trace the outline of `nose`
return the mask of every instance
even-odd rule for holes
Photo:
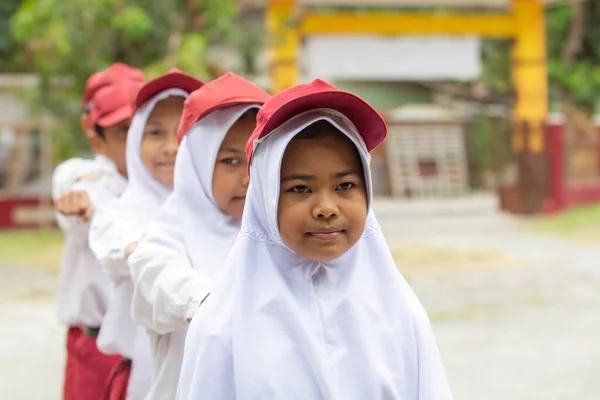
[[[339,214],[339,209],[336,202],[331,195],[323,195],[319,196],[313,208],[313,218],[318,219],[329,219],[337,217]]]
[[[175,156],[177,153],[179,146],[179,142],[177,139],[176,132],[172,135],[168,135],[168,137],[163,147],[163,150],[166,156]]]
[[[245,169],[244,174],[242,181],[242,185],[246,188],[249,186],[250,178],[246,170]]]

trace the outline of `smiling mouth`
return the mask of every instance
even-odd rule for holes
[[[346,230],[341,229],[334,228],[330,229],[326,229],[315,231],[309,232],[306,234],[318,240],[329,241],[334,240],[341,236],[345,231]]]

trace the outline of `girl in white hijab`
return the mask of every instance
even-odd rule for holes
[[[256,124],[256,111],[271,96],[250,82],[233,74],[227,74],[203,86],[186,100],[179,132],[181,143],[176,164],[174,192],[129,259],[135,286],[132,311],[134,320],[149,329],[156,377],[147,400],[171,400],[175,398],[188,322],[210,291],[221,266],[239,231],[248,182],[245,146]]]
[[[128,246],[140,239],[149,222],[157,215],[160,208],[172,191],[175,159],[179,145],[176,136],[185,100],[191,92],[201,87],[202,82],[177,70],[173,70],[145,84],[136,100],[136,110],[127,136],[126,153],[128,184],[126,190],[119,199],[106,204],[97,211],[93,219],[90,234],[90,247],[112,280],[114,289],[98,339],[98,347],[105,354],[120,354],[124,359],[114,372],[107,386],[106,399],[144,400],[147,394],[152,380],[152,366],[149,340],[144,328],[134,325],[130,315],[133,287],[126,256]]]
[[[240,235],[229,254],[214,289],[192,320],[187,337],[178,396],[179,400],[258,400],[279,399],[294,400],[448,400],[452,397],[427,315],[413,292],[398,271],[371,207],[372,189],[368,153],[385,138],[387,127],[376,111],[358,97],[318,80],[310,84],[296,86],[273,97],[261,110],[258,117],[259,124],[249,143],[250,182]]]

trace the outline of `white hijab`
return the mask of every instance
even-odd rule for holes
[[[107,223],[98,224],[94,223],[97,231],[92,235],[99,239],[94,241],[93,246],[94,252],[100,260],[110,255],[111,249],[122,247],[139,240],[143,234],[147,226],[157,215],[161,207],[173,189],[156,180],[150,173],[143,164],[141,153],[142,142],[147,121],[155,107],[159,102],[170,97],[180,97],[187,98],[190,94],[182,89],[172,88],[163,91],[156,95],[139,108],[134,115],[128,133],[126,148],[126,157],[128,177],[127,187],[120,198],[99,209],[94,218],[96,220],[100,218]]]
[[[240,221],[222,212],[215,201],[212,188],[214,169],[220,147],[229,130],[244,113],[251,109],[258,109],[260,105],[240,105],[215,111],[205,117],[194,125],[186,134],[180,147],[176,166],[174,195],[177,203],[178,224],[183,233],[188,257],[193,268],[202,272],[212,278],[216,278],[226,257],[240,230]]]
[[[106,204],[96,212],[90,233],[90,246],[112,278],[113,284],[113,295],[104,318],[103,329],[98,338],[98,346],[104,351],[125,356],[133,360],[131,376],[128,385],[128,399],[144,399],[151,384],[152,368],[149,340],[144,328],[134,324],[130,315],[130,307],[134,290],[125,256],[125,250],[130,243],[139,241],[151,220],[156,216],[172,189],[155,179],[143,164],[141,152],[142,142],[147,121],[158,102],[171,97],[180,97],[187,98],[189,94],[181,89],[171,88],[157,94],[138,109],[134,115],[128,133],[126,148],[126,156],[128,175],[128,184],[120,198]]]
[[[246,201],[241,232],[223,267],[223,271],[212,293],[193,319],[188,332],[178,399],[217,399],[260,400],[264,399],[375,400],[446,400],[452,398],[428,317],[412,290],[397,270],[374,213],[369,211],[364,235],[353,248],[337,260],[324,263],[310,262],[294,254],[283,242],[278,230],[277,215],[281,163],[285,149],[292,138],[308,126],[320,120],[328,121],[347,136],[357,147],[363,162],[370,205],[372,196],[368,153],[360,135],[348,120],[332,111],[316,110],[295,117],[256,144],[251,168],[251,181]]]
[[[189,96],[189,92],[176,88],[172,88],[163,91],[152,98],[136,111],[129,129],[127,143],[126,156],[128,176],[128,186],[120,199],[122,204],[126,205],[128,214],[136,220],[135,226],[144,227],[157,215],[161,207],[173,190],[173,188],[165,185],[153,177],[143,164],[141,150],[145,127],[152,112],[159,102],[170,97],[181,97],[185,99]],[[133,241],[139,240],[143,230],[137,232]]]

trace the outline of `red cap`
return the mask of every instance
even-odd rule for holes
[[[83,108],[87,108],[88,104],[94,95],[97,91],[102,85],[102,72],[98,72],[91,75],[88,79],[86,83],[86,90],[83,97]]]
[[[271,96],[265,91],[244,78],[232,73],[228,73],[206,84],[200,89],[191,94],[185,102],[184,109],[178,132],[178,138],[180,143],[184,136],[196,122],[215,110],[229,107],[241,104],[264,104]]]
[[[282,91],[266,102],[259,112],[257,118],[257,125],[248,142],[247,148],[248,166],[250,163],[255,141],[264,137],[293,117],[311,109],[327,108],[335,110],[341,113],[353,123],[362,137],[369,152],[379,145],[385,138],[387,134],[387,126],[380,114],[363,99],[352,93],[340,90],[331,84],[317,78],[312,83],[297,85]]]
[[[132,80],[139,83],[144,83],[144,76],[142,71],[122,63],[114,63],[104,71],[95,73],[88,78],[86,85],[86,90],[83,99],[83,107],[86,108],[90,106],[90,102],[98,91],[105,86],[125,80]]]
[[[124,80],[126,81],[110,84],[98,90],[93,99],[90,115],[93,122],[103,127],[107,127],[128,119],[132,118],[134,111],[134,101],[142,85],[141,83],[131,80]]]
[[[173,88],[178,88],[190,93],[202,87],[204,83],[190,75],[184,73],[178,69],[174,68],[166,73],[146,83],[137,96],[135,103],[135,108],[138,108],[147,101],[156,95],[165,90]]]

